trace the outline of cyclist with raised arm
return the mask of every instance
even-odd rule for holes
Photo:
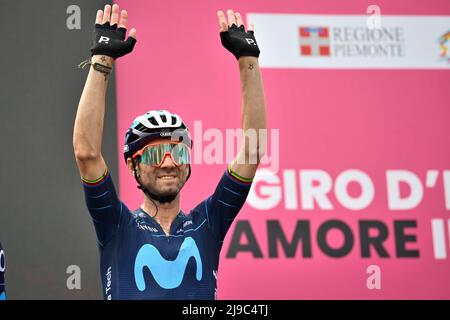
[[[91,60],[89,73],[79,103],[74,129],[73,141],[76,160],[84,187],[86,203],[94,224],[100,249],[100,267],[105,299],[215,299],[219,258],[223,240],[232,222],[244,204],[264,148],[262,141],[250,144],[246,138],[236,157],[227,167],[214,192],[187,214],[180,210],[180,192],[191,174],[190,160],[191,142],[188,127],[178,115],[165,110],[150,111],[137,117],[126,133],[124,157],[127,166],[143,193],[143,202],[139,208],[132,211],[119,199],[101,151],[106,93],[109,75],[116,59],[131,52],[136,42],[136,29],[131,29],[126,40],[127,12],[114,5],[106,5],[104,9],[97,12]],[[222,44],[236,57],[239,68],[242,88],[242,129],[259,131],[266,129],[265,99],[258,61],[259,51],[251,25],[246,31],[240,14],[228,9],[227,16],[221,11],[217,12]]]

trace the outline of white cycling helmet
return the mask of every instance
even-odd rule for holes
[[[165,139],[185,143],[188,147],[192,148],[192,141],[189,134],[189,130],[178,114],[173,114],[166,110],[157,110],[151,111],[137,117],[126,133],[124,149],[124,154],[125,162],[135,153],[153,141],[160,139]]]

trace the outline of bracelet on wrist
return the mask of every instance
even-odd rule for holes
[[[95,62],[93,64],[91,59],[89,59],[82,62],[78,65],[78,68],[82,69],[86,69],[84,68],[89,65],[89,66],[93,65],[92,66],[94,69],[95,70],[105,74],[110,74],[112,71],[112,67]]]

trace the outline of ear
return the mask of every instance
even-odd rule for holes
[[[130,157],[129,159],[128,157],[127,162],[127,166],[131,174],[134,175],[135,173],[135,171],[133,167],[133,164]]]

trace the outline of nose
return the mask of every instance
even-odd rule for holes
[[[160,168],[169,168],[176,167],[175,162],[174,162],[170,153],[166,153],[161,163]]]

